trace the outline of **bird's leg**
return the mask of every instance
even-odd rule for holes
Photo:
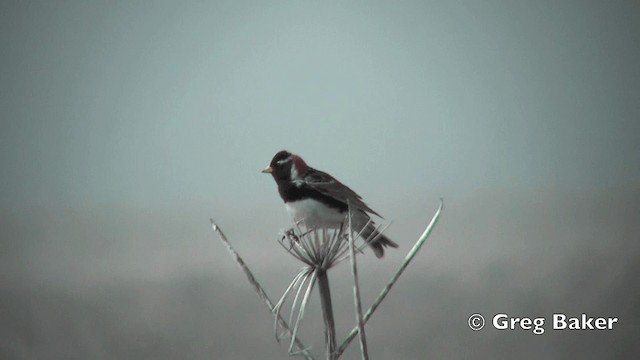
[[[282,238],[282,241],[284,241],[286,237],[290,242],[291,245],[292,243],[291,239],[292,240],[298,243],[299,243],[299,238],[296,234],[294,228],[289,228],[291,229],[286,230]]]

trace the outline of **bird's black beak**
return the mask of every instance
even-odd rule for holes
[[[273,171],[272,167],[270,166],[267,167],[260,172],[264,173],[272,173]]]

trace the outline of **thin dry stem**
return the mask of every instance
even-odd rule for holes
[[[274,305],[262,287],[255,278],[250,270],[243,260],[232,246],[218,225],[211,218],[210,221],[213,229],[218,235],[227,248],[227,249],[234,258],[237,263],[258,295],[265,303],[268,309],[273,313]],[[307,349],[301,341],[290,329],[286,321],[280,316],[276,316],[278,324],[283,328],[283,330],[292,334],[292,341],[299,349],[299,354],[309,360],[315,359],[308,353]]]
[[[335,337],[335,327],[329,282],[326,270],[317,267],[315,273],[318,280],[318,286],[325,329],[325,339],[327,360],[334,360],[338,358],[335,355],[336,338]]]
[[[368,360],[369,357],[363,318],[362,313],[362,309],[359,286],[354,239],[352,232],[352,220],[350,204],[348,202],[349,210],[349,228],[348,239],[349,243],[348,245],[352,275],[354,282],[354,286],[353,290],[357,324],[360,342],[360,347],[363,360]]]
[[[297,354],[292,351],[294,345],[294,341],[293,341],[296,337],[299,325],[300,324],[305,311],[308,300],[317,278],[316,273],[311,273],[309,278],[311,278],[298,312],[298,316],[295,323],[294,329],[292,335],[292,340],[289,347],[289,353],[292,354]]]
[[[426,229],[407,255],[399,268],[383,289],[367,312],[365,313],[363,321],[366,323],[384,299],[392,287],[417,253],[431,232],[440,216],[443,206],[443,202],[440,198],[440,204],[437,210]],[[336,358],[340,356],[349,345],[358,332],[358,326],[356,326],[350,333],[347,338],[338,349],[336,352]]]

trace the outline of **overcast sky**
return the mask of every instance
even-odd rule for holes
[[[0,24],[2,94],[0,100],[2,122],[0,158],[4,167],[0,185],[0,200],[5,209],[29,203],[52,205],[131,202],[206,201],[273,196],[273,184],[258,173],[278,150],[285,148],[302,155],[312,165],[329,172],[367,194],[392,188],[409,193],[435,190],[441,196],[491,187],[525,188],[613,186],[637,182],[640,177],[640,85],[639,6],[633,2],[538,1],[520,2],[491,1],[375,2],[166,2],[4,1]]]
[[[282,148],[301,155],[312,166],[330,173],[359,193],[372,208],[394,222],[387,234],[401,245],[381,261],[363,256],[364,304],[368,304],[424,227],[441,196],[446,208],[433,236],[369,326],[373,358],[496,358],[507,352],[533,358],[625,358],[637,353],[640,243],[640,3],[635,1],[38,1],[5,0],[0,7],[0,248],[0,309],[0,351],[0,358],[266,358],[284,358],[287,349],[273,340],[270,317],[210,230],[209,216],[217,220],[275,298],[299,267],[274,242],[279,229],[290,226],[272,177],[259,173]],[[465,322],[472,312],[551,317],[552,312],[620,317],[620,329],[606,333],[548,333],[539,338],[524,332],[470,331]],[[346,278],[337,271],[331,277],[346,290],[333,292],[337,311],[351,306]],[[351,323],[338,323],[340,339]],[[322,341],[311,341],[320,353]]]

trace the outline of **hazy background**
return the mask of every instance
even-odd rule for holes
[[[372,359],[477,358],[629,358],[640,353],[640,100],[640,4],[635,1],[401,1],[397,2],[137,1],[2,1],[0,13],[0,164],[0,359],[280,359],[286,357],[286,345],[274,342],[271,318],[211,229],[207,220],[213,216],[274,298],[280,295],[299,267],[275,242],[279,230],[290,225],[272,179],[259,172],[279,149],[287,149],[303,156],[310,165],[329,172],[359,192],[369,205],[394,222],[387,234],[402,246],[379,262],[369,252],[362,260],[364,303],[369,304],[421,232],[443,196],[446,208],[434,234],[367,326]],[[547,318],[546,333],[467,329],[467,318],[474,312]],[[552,332],[551,314],[618,316],[614,331]],[[346,265],[331,272],[340,340],[354,324]],[[322,350],[321,324],[315,295],[303,323],[302,337],[319,355]],[[356,344],[344,357],[359,357]]]

